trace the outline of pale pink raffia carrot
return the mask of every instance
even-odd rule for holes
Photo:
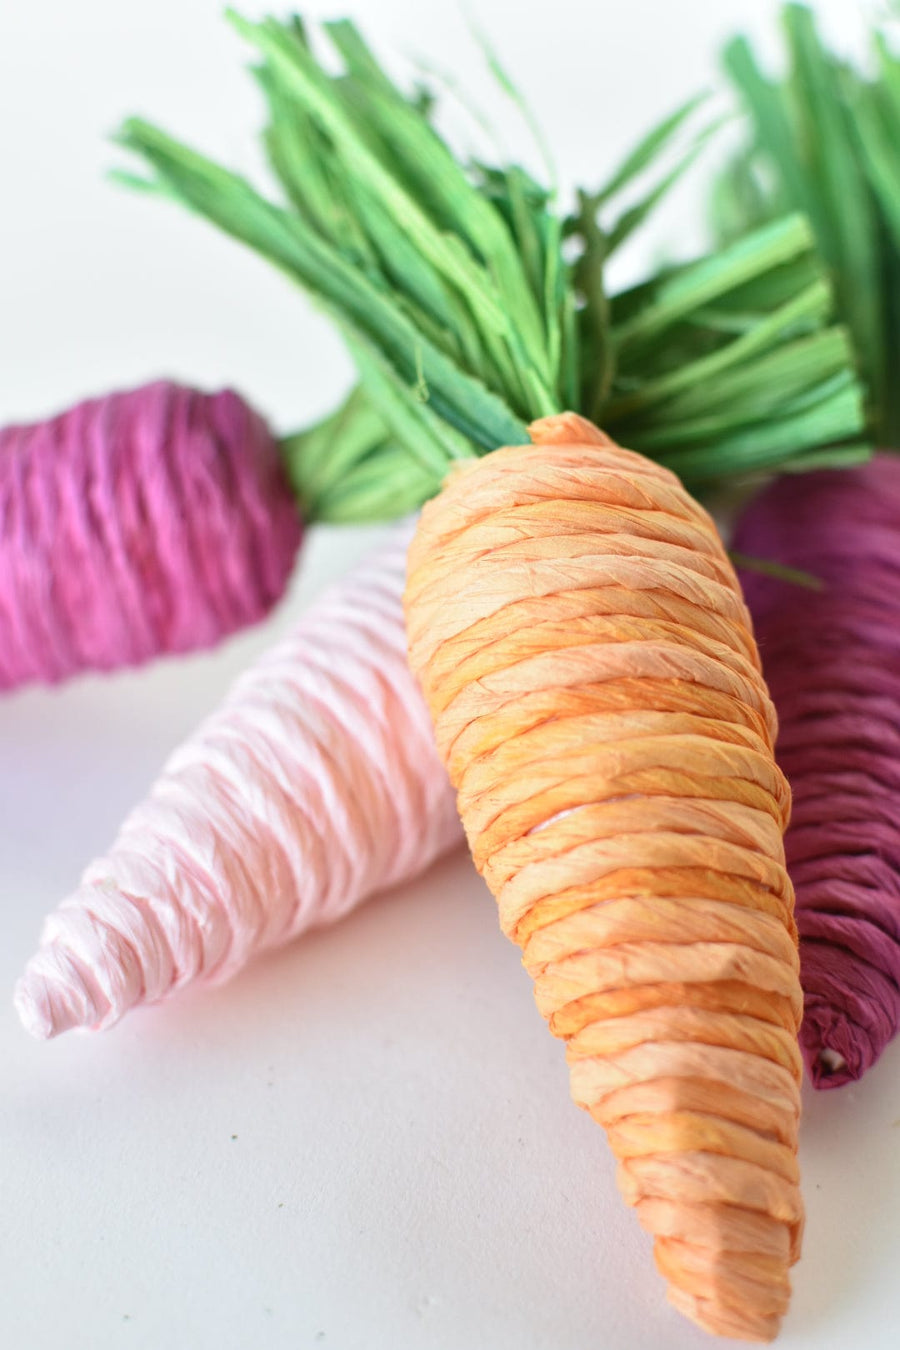
[[[434,750],[430,719],[408,668],[401,604],[407,528],[391,544],[320,598],[291,633],[241,677],[219,709],[173,754],[147,799],[129,815],[109,853],[87,868],[79,888],[47,919],[40,948],[17,986],[15,1001],[22,1022],[35,1036],[50,1037],[74,1027],[106,1028],[137,1004],[156,1002],[199,980],[222,982],[237,973],[257,953],[285,942],[311,927],[336,921],[370,895],[416,875],[462,838],[451,789]]]

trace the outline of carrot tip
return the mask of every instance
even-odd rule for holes
[[[70,972],[70,979],[54,966],[52,949],[43,949],[33,960],[16,986],[14,994],[14,1006],[21,1022],[26,1031],[37,1039],[46,1040],[53,1038],[68,1030],[92,1026],[101,1018],[90,991],[75,972]]]

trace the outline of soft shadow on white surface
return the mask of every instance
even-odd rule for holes
[[[462,855],[439,866],[419,885],[373,903],[342,926],[263,960],[233,984],[135,1015],[110,1034],[32,1046],[9,1025],[4,1132],[14,1183],[11,1208],[21,1221],[19,1262],[53,1271],[54,1301],[14,1299],[0,1310],[0,1328],[11,1344],[232,1346],[316,1344],[352,1347],[578,1347],[586,1342],[631,1345],[635,1323],[646,1328],[646,1344],[693,1345],[698,1339],[664,1308],[642,1237],[620,1207],[601,1133],[569,1103],[561,1050],[542,1028],[514,951],[498,933],[492,901]],[[84,1339],[60,1339],[71,1326],[85,1326]],[[130,1340],[118,1340],[126,1318]]]
[[[895,1041],[861,1083],[835,1091],[817,1092],[805,1084],[800,1155],[807,1220],[803,1261],[796,1274],[792,1323],[820,1336],[822,1345],[854,1345],[868,1323],[879,1344],[890,1345],[890,1331],[882,1319],[892,1319],[896,1331],[897,1287],[897,1256],[900,1251],[900,1216],[895,1199],[900,1191],[900,1042]]]
[[[492,900],[459,854],[414,886],[374,901],[340,926],[263,959],[232,984],[137,1013],[110,1033],[32,1045],[6,1015],[0,1028],[5,1080],[0,1114],[7,1181],[5,1210],[16,1235],[16,1262],[24,1278],[0,1304],[0,1344],[104,1350],[108,1347],[337,1346],[344,1350],[450,1350],[478,1344],[497,1350],[579,1350],[592,1344],[616,1350],[692,1350],[706,1339],[666,1308],[645,1237],[619,1201],[603,1134],[570,1104],[561,1048],[545,1033],[515,951],[498,932]],[[809,1101],[802,1149],[810,1228],[783,1346],[838,1350],[866,1334],[873,1345],[893,1292],[898,1139],[897,1046],[863,1087]]]

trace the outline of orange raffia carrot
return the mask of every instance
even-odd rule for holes
[[[781,841],[789,811],[789,789],[773,758],[775,720],[738,584],[712,521],[670,472],[618,446],[583,418],[566,413],[531,425],[532,445],[502,449],[455,472],[439,497],[426,506],[410,552],[405,602],[412,664],[421,681],[476,864],[496,897],[503,931],[522,948],[541,1012],[566,1044],[574,1100],[604,1126],[619,1163],[619,1187],[655,1240],[655,1255],[675,1306],[716,1334],[766,1341],[775,1334],[789,1298],[788,1266],[798,1258],[803,1220],[796,1156],[801,1072],[797,1035],[802,1006],[790,885]]]

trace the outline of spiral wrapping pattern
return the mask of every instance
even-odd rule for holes
[[[796,1158],[801,1066],[796,1037],[802,1007],[792,903],[782,844],[790,794],[772,755],[776,726],[737,581],[711,521],[669,472],[615,445],[584,420],[569,414],[535,424],[532,446],[502,449],[458,471],[424,513],[411,552],[405,602],[412,664],[422,684],[475,861],[498,901],[502,928],[522,948],[541,1012],[566,1044],[574,1099],[604,1126],[619,1163],[619,1187],[655,1240],[655,1256],[676,1307],[716,1334],[766,1340],[775,1334],[789,1297],[788,1266],[798,1257],[803,1215]]]
[[[819,472],[776,480],[749,506],[737,527],[735,546],[745,553],[805,570],[822,580],[819,592],[749,570],[742,577],[781,728],[776,752],[794,790],[794,816],[786,838],[788,866],[795,886],[805,1009],[800,1041],[814,1085],[828,1089],[861,1078],[900,1027],[900,829],[896,804],[900,786],[900,459],[881,454],[857,469]]]
[[[286,942],[312,926],[333,923],[370,895],[415,876],[462,838],[450,785],[435,752],[428,714],[408,668],[401,600],[409,529],[403,528],[389,546],[324,595],[291,634],[241,677],[219,709],[172,756],[148,797],[128,816],[110,852],[87,869],[79,889],[47,919],[40,948],[16,989],[17,1009],[29,1031],[46,1038],[72,1027],[108,1027],[136,1004],[157,1001],[199,979],[223,981],[241,969],[256,953]]]
[[[45,422],[0,430],[0,690],[35,681],[54,683],[84,670],[108,670],[142,663],[156,656],[209,647],[227,635],[262,618],[283,593],[300,542],[302,525],[273,439],[263,420],[231,390],[208,395],[167,382],[160,383],[87,401]]]

